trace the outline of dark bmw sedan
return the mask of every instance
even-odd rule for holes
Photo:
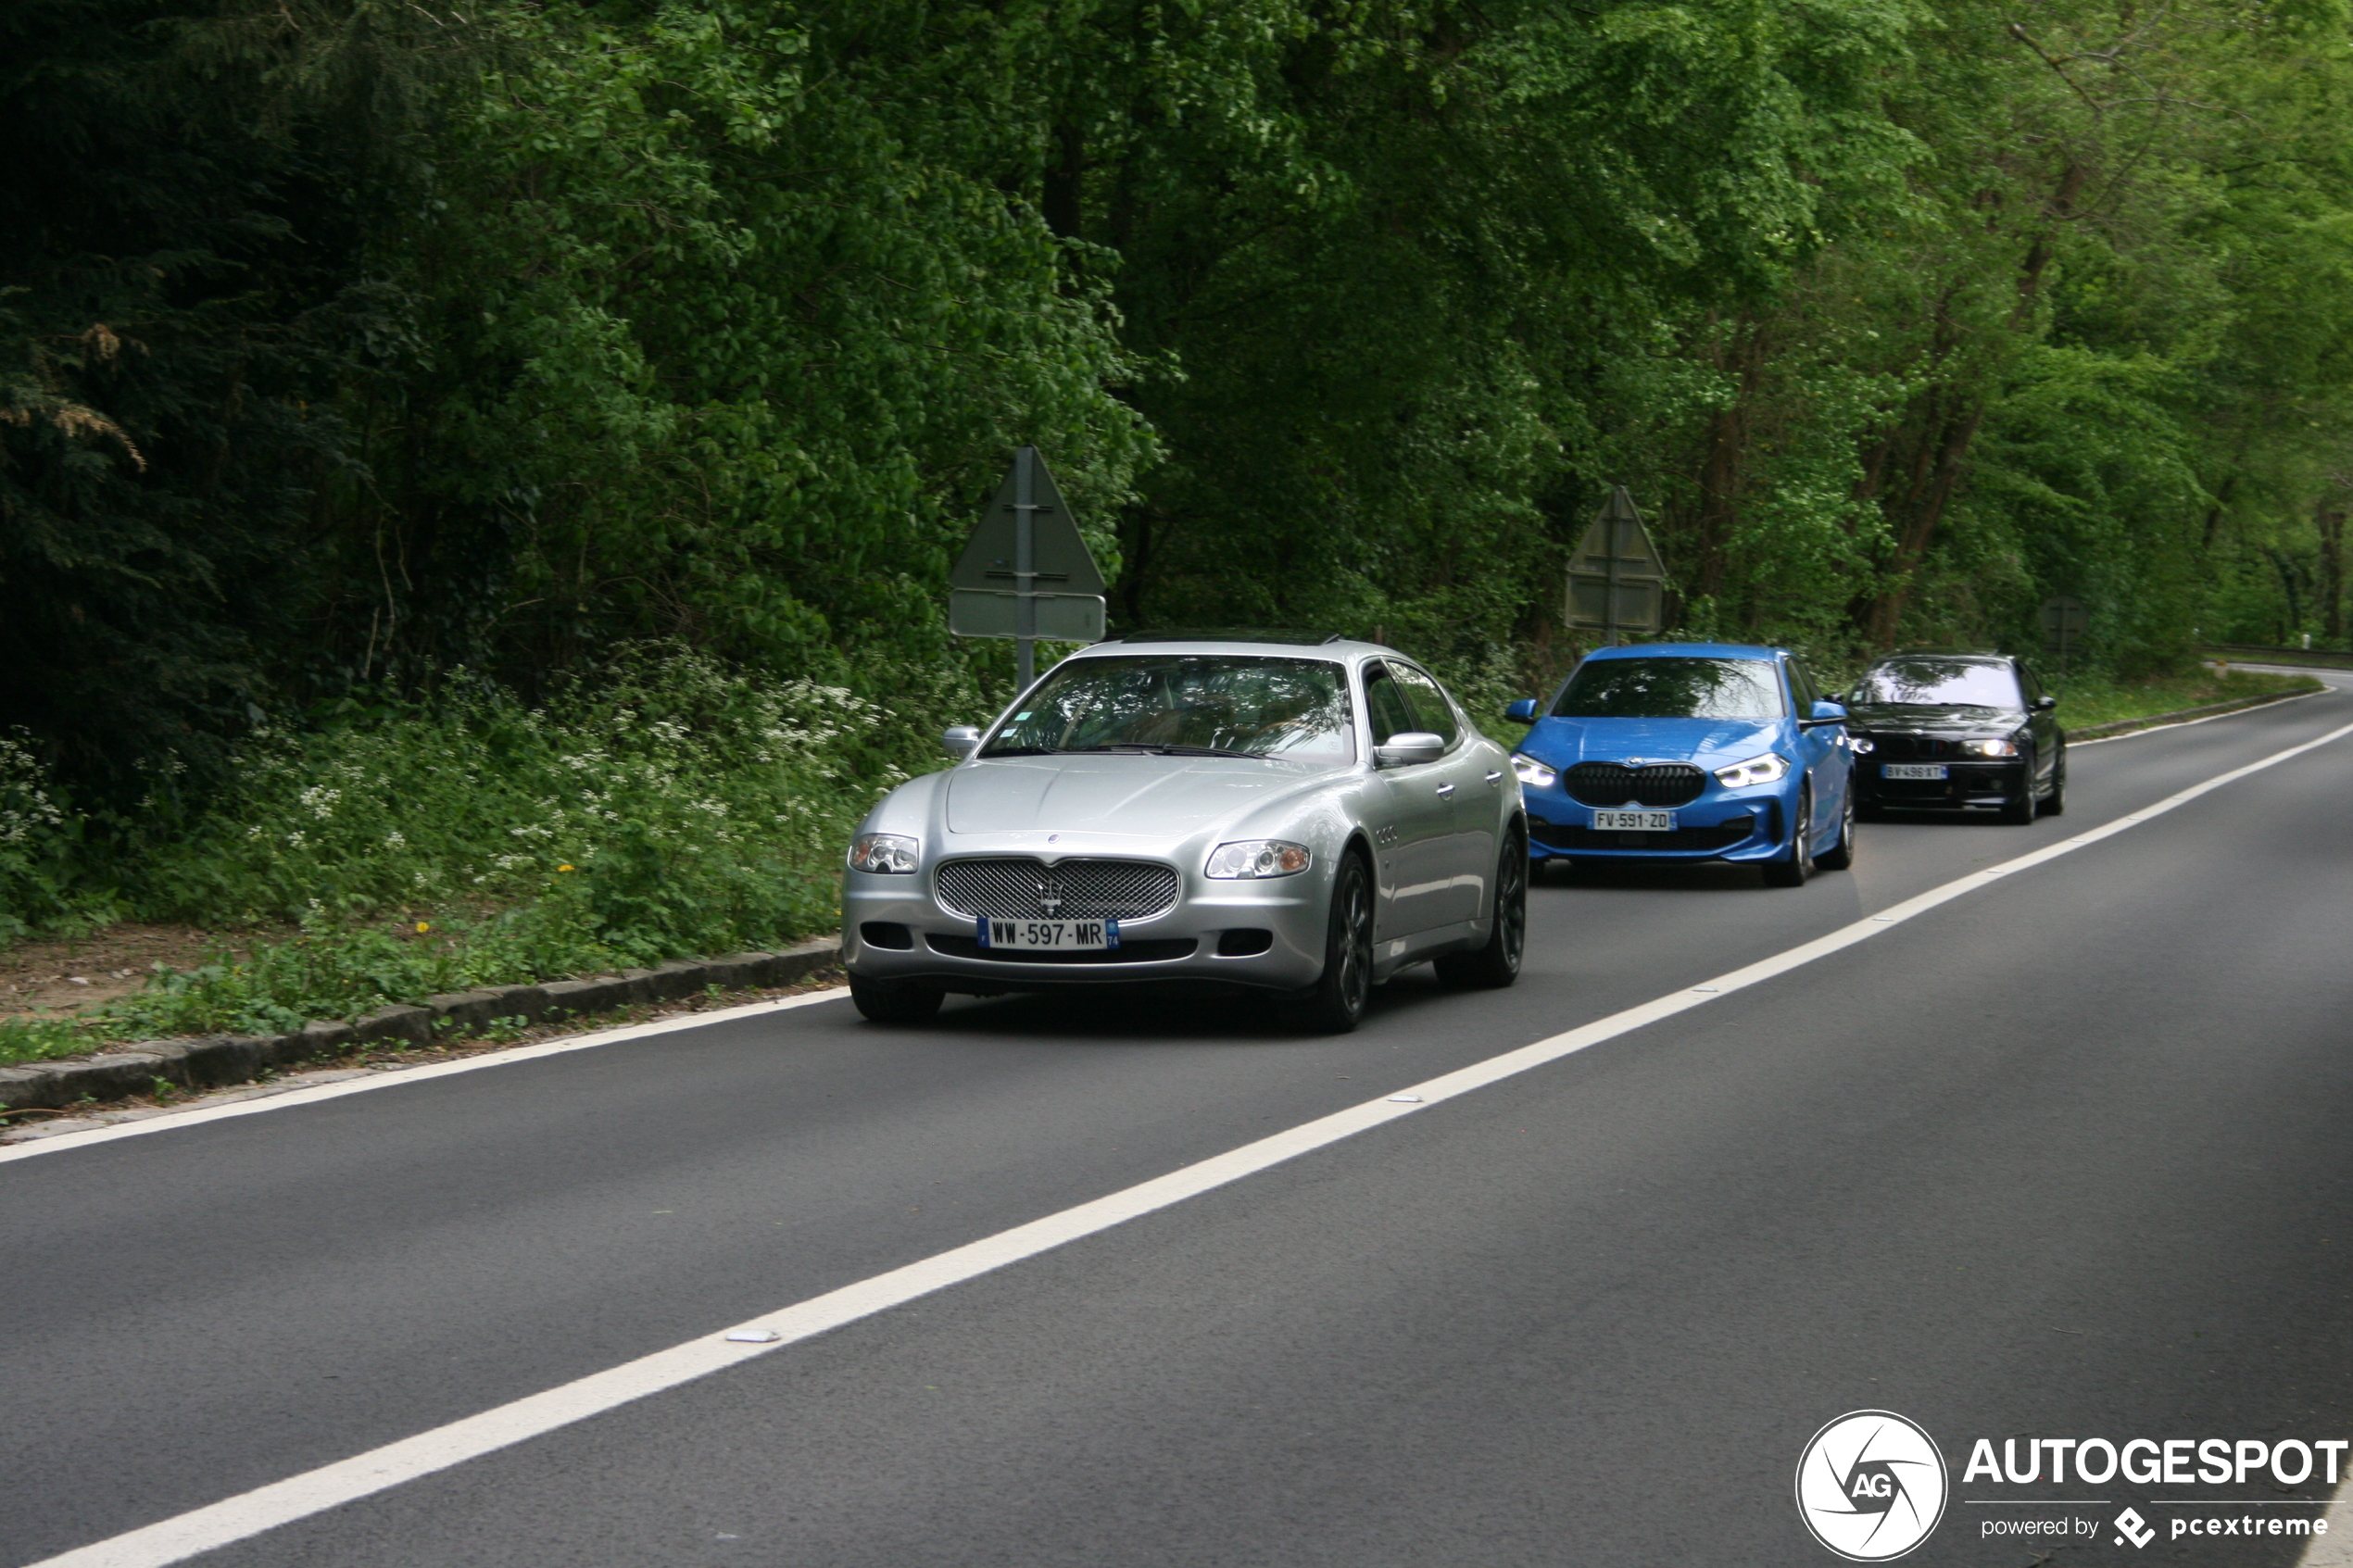
[[[2066,737],[2054,713],[2057,698],[2045,692],[2023,661],[2008,655],[1945,650],[1913,650],[1884,658],[1866,671],[1847,700],[1857,762],[1855,780],[1858,815],[1879,816],[1888,808],[1997,808],[2004,821],[2021,823],[2063,810],[2067,770]]]

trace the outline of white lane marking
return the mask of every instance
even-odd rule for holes
[[[720,1326],[682,1344],[283,1481],[31,1564],[28,1568],[159,1568],[469,1461],[764,1355],[1226,1185],[1438,1103],[1554,1061],[1766,981],[1883,934],[1899,923],[1991,884],[2000,874],[2039,865],[2126,831],[2119,821],[1949,883],[1820,937],[1715,979],[1717,995],[1682,990],[1415,1085],[1398,1097],[1359,1104],[1114,1193],[736,1324]],[[2187,788],[2138,813],[2144,822],[2229,784],[2351,734],[2352,724]],[[772,1330],[774,1340],[749,1343],[728,1336]]]
[[[2297,1568],[2353,1568],[2353,1485],[2348,1485],[2339,1491],[2322,1517],[2326,1526],[2326,1534],[2315,1536],[2297,1560]]]
[[[365,1078],[296,1089],[261,1098],[67,1134],[26,1143],[0,1147],[0,1163],[84,1148],[96,1144],[267,1111],[596,1047],[724,1022],[786,1010],[847,997],[848,987],[833,988],[732,1008],[680,1014],[670,1018],[477,1055],[448,1062],[391,1070]]]

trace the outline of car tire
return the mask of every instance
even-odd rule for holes
[[[1503,988],[1514,985],[1521,967],[1525,943],[1529,862],[1526,848],[1516,831],[1507,834],[1500,856],[1495,879],[1495,909],[1488,940],[1477,949],[1442,955],[1434,960],[1433,968],[1442,983],[1457,988]]]
[[[1779,887],[1797,887],[1805,884],[1814,868],[1815,862],[1809,841],[1813,831],[1811,788],[1801,788],[1790,858],[1786,860],[1768,861],[1762,869],[1766,885]]]
[[[1839,835],[1831,848],[1818,857],[1816,863],[1820,869],[1830,871],[1843,871],[1851,869],[1854,863],[1856,811],[1851,785],[1843,809]]]
[[[909,982],[896,982],[866,978],[851,973],[849,983],[853,1003],[860,1013],[871,1022],[887,1024],[910,1024],[926,1022],[938,1012],[945,996],[938,987]]]
[[[2000,821],[2014,825],[2031,824],[2038,815],[2034,784],[2035,774],[2035,759],[2030,751],[2024,756],[2020,791],[2016,797],[2004,802],[1999,810]]]
[[[1354,1030],[1368,1006],[1374,955],[1374,906],[1371,879],[1360,854],[1345,854],[1334,880],[1327,923],[1324,970],[1311,994],[1286,1008],[1287,1021],[1300,1030],[1317,1034],[1341,1034]]]
[[[2063,746],[2058,753],[2051,792],[2042,802],[2039,809],[2041,816],[2055,817],[2062,815],[2065,808],[2065,797],[2067,764],[2065,750]]]

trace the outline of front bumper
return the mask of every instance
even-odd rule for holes
[[[1997,806],[2016,801],[2026,784],[2024,758],[1944,760],[1948,774],[1944,780],[1908,780],[1882,778],[1881,760],[1867,758],[1855,771],[1855,785],[1858,806],[1947,808],[1982,805]]]
[[[846,968],[862,978],[937,985],[950,991],[984,994],[1143,982],[1206,984],[1282,993],[1304,991],[1320,978],[1324,960],[1330,870],[1321,863],[1296,876],[1261,880],[1212,880],[1179,866],[1180,890],[1174,907],[1147,918],[1120,920],[1120,947],[1090,952],[1007,952],[980,947],[973,916],[944,903],[937,893],[936,863],[928,860],[917,872],[900,876],[845,872],[843,892],[843,950]]]
[[[1730,791],[1709,789],[1692,801],[1676,808],[1678,827],[1671,833],[1600,831],[1591,827],[1593,808],[1574,800],[1556,785],[1548,789],[1523,787],[1529,813],[1530,853],[1538,862],[1552,858],[1681,861],[1771,859],[1786,853],[1790,810],[1773,788]]]

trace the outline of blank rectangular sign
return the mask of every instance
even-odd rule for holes
[[[1039,594],[1036,598],[1036,637],[1051,641],[1096,642],[1104,638],[1106,623],[1105,599],[1101,595]],[[950,632],[957,636],[1013,638],[1018,635],[1016,594],[956,588],[950,592]]]
[[[1659,618],[1659,585],[1652,581],[1621,579],[1617,587],[1616,624],[1622,632],[1656,630]],[[1567,609],[1570,624],[1579,627],[1603,627],[1610,621],[1607,578],[1577,571],[1569,575]]]

